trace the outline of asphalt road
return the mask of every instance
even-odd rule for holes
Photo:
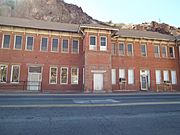
[[[66,96],[52,95],[40,95],[36,96],[32,95],[8,95],[0,96],[0,135],[180,135],[180,94],[165,94],[139,95],[98,95],[94,96],[84,95],[70,95]]]

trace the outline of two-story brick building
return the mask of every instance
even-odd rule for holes
[[[59,91],[64,92],[68,91],[75,92],[81,91],[88,92],[97,92],[128,91],[151,90],[155,91],[164,89],[171,90],[178,90],[180,87],[180,59],[179,55],[180,47],[180,37],[175,37],[170,35],[166,35],[154,32],[129,30],[119,30],[108,26],[104,26],[96,24],[91,24],[83,25],[56,23],[22,19],[4,17],[0,17],[0,89],[3,90],[28,90]],[[168,83],[170,84],[165,87],[164,83]]]

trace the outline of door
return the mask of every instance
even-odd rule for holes
[[[94,85],[94,90],[99,91],[103,90],[103,74],[94,74],[93,80],[95,81],[93,81]]]
[[[41,89],[41,74],[35,73],[29,73],[28,78],[28,90],[33,90],[37,91]]]
[[[148,90],[148,76],[146,75],[141,75],[141,90]]]

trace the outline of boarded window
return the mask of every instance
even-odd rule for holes
[[[112,84],[116,84],[116,69],[112,69],[111,73],[112,75]]]
[[[134,84],[134,70],[132,69],[128,69],[128,84]]]
[[[50,72],[49,83],[52,84],[57,84],[57,78],[58,68],[56,67],[50,67]]]
[[[156,70],[155,72],[156,74],[156,84],[160,84],[161,82],[161,71],[160,70]]]
[[[0,65],[0,84],[2,82],[6,82],[7,80],[7,65]]]
[[[19,82],[20,72],[20,66],[18,65],[12,65],[11,72],[11,82],[18,83]]]
[[[78,68],[71,68],[71,84],[78,84],[78,76],[79,72],[78,74],[79,70]]]
[[[68,68],[66,67],[62,67],[61,70],[61,78],[60,76],[61,80],[61,84],[68,84]]]

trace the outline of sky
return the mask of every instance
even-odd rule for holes
[[[128,24],[130,23],[137,24],[141,23],[146,22],[156,21],[161,23],[165,23],[178,27],[180,27],[180,0],[64,0],[65,2],[75,4],[83,9],[83,11],[95,19],[106,22],[111,21],[114,23],[124,23]]]

